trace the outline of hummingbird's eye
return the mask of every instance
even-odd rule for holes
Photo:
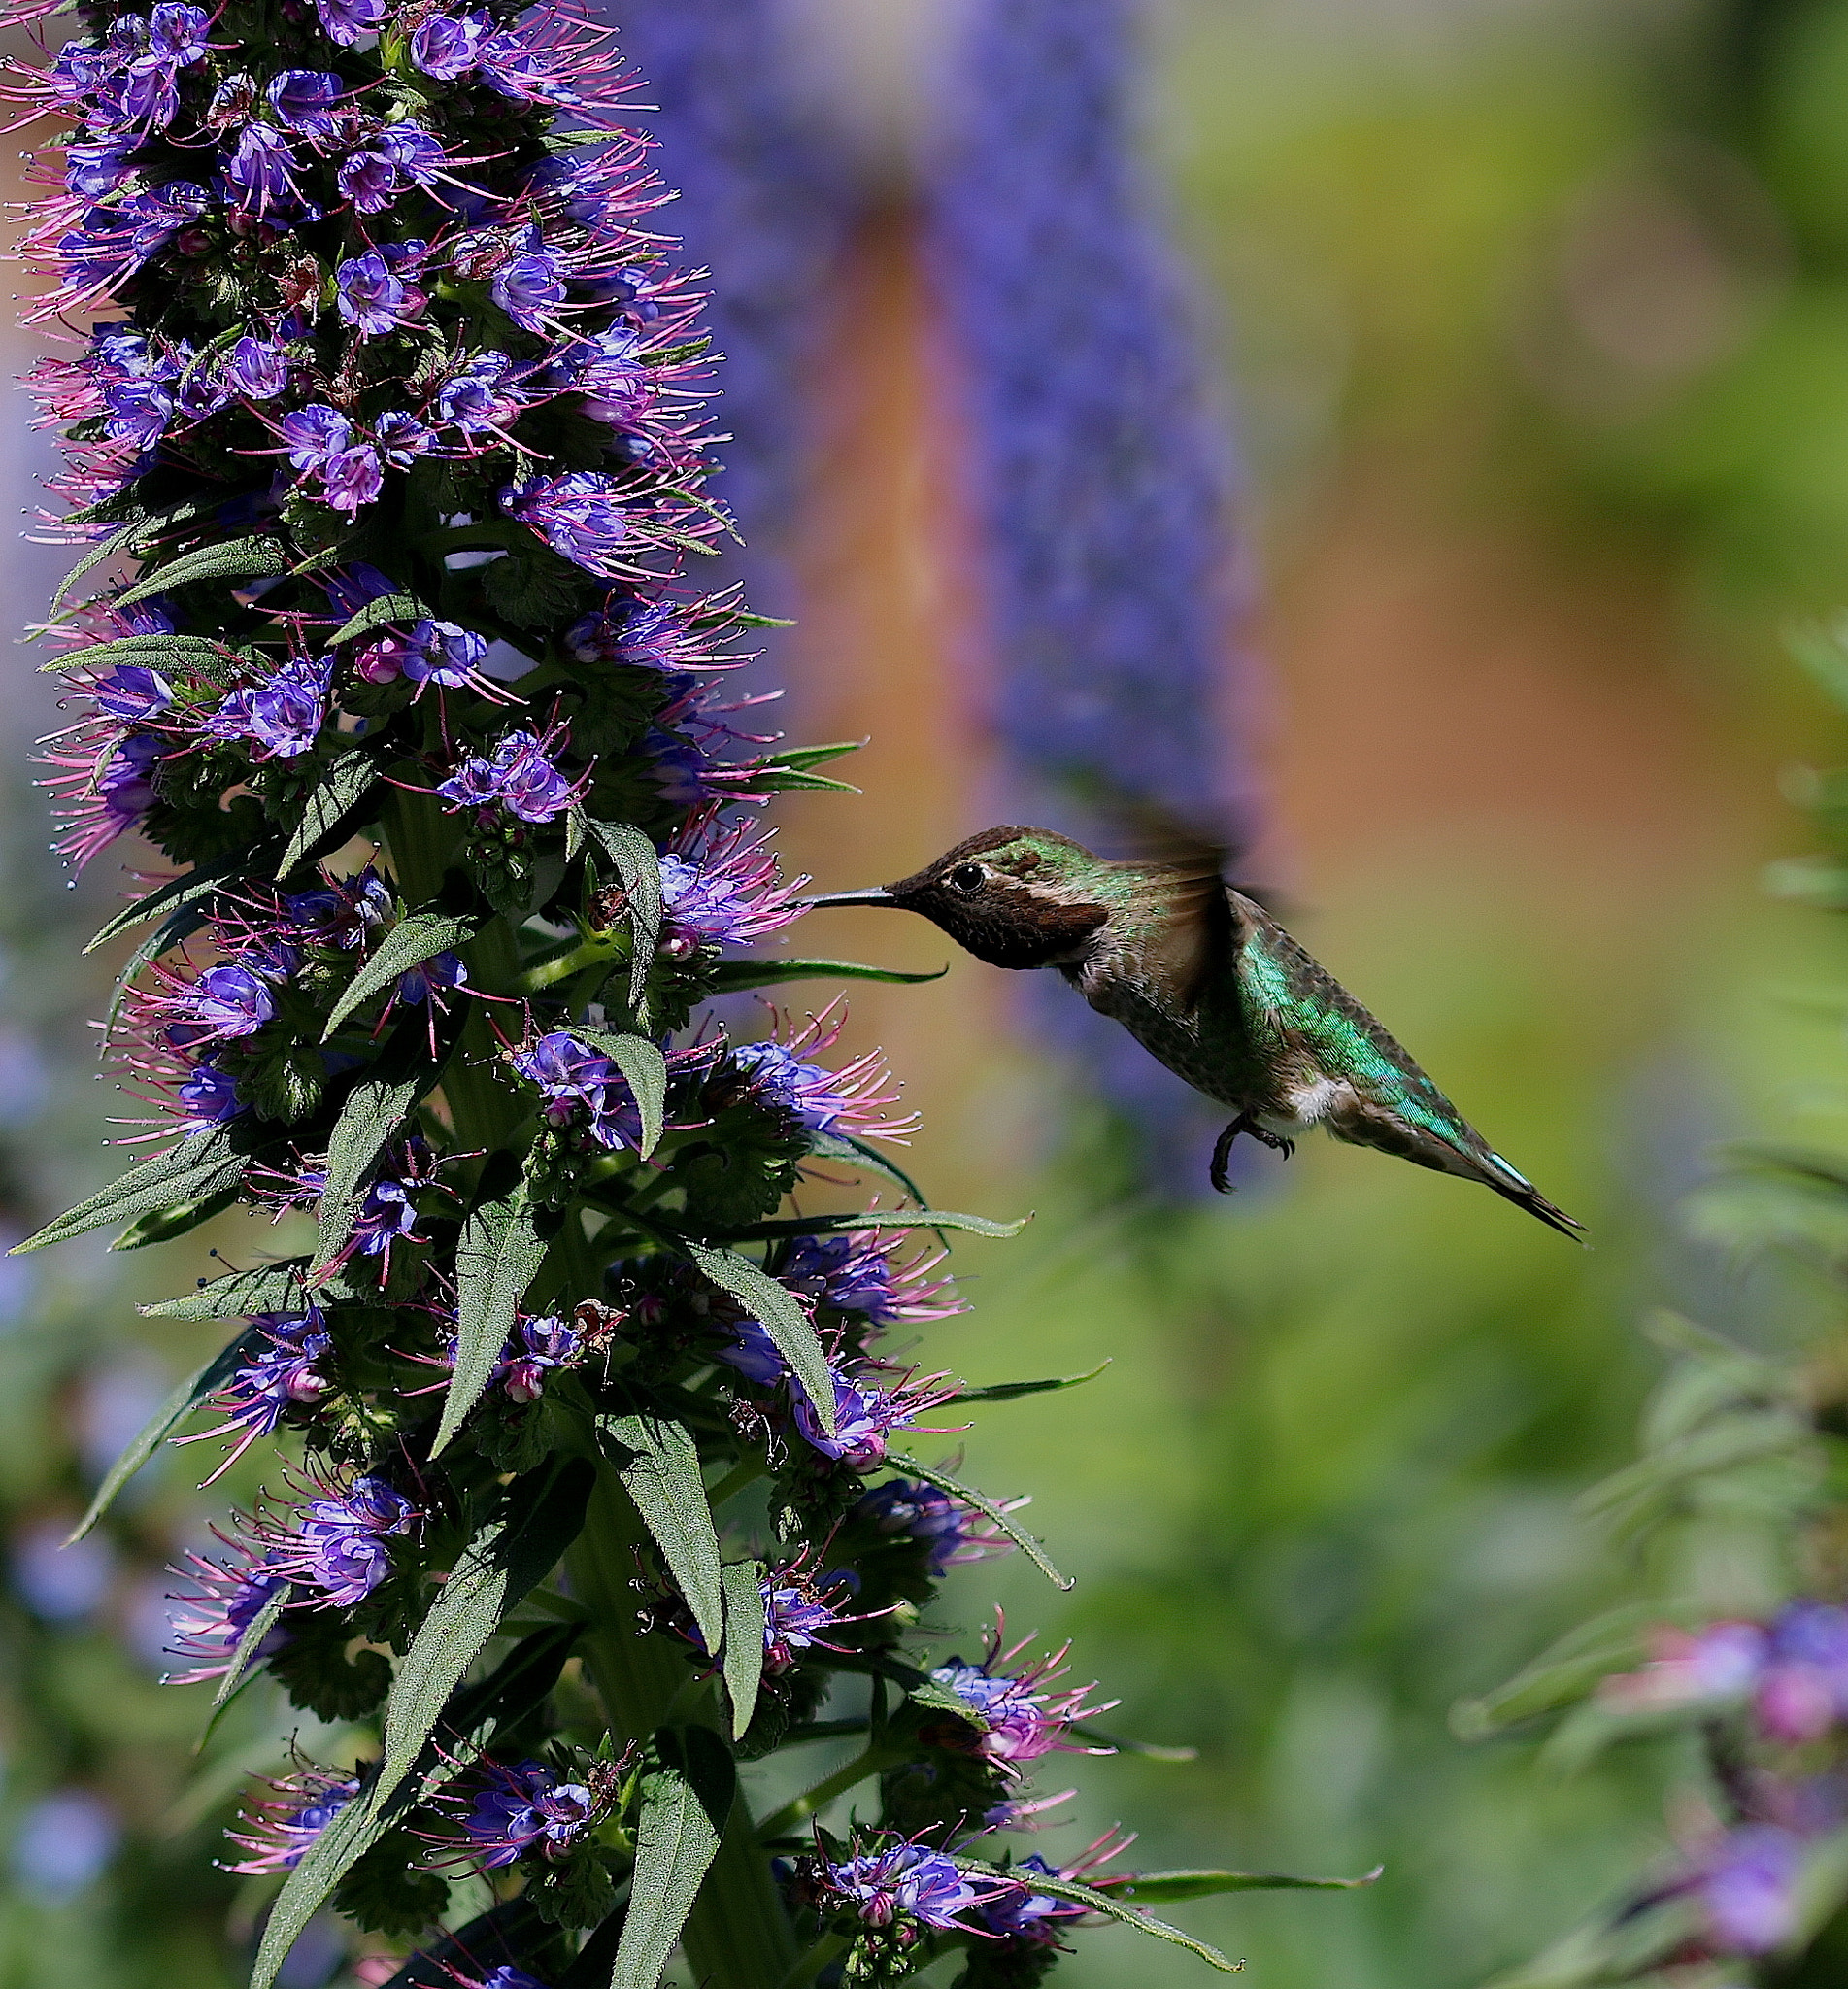
[[[949,873],[948,882],[957,890],[967,893],[972,893],[981,888],[987,876],[985,865],[972,861],[958,864]]]

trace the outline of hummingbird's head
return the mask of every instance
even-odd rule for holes
[[[1077,960],[1091,936],[1109,920],[1111,908],[1107,881],[1115,867],[1068,838],[1049,830],[1008,826],[995,827],[966,839],[913,875],[884,888],[811,900],[816,907],[849,903],[881,904],[920,913],[977,958],[996,966],[1025,969],[1063,964]]]

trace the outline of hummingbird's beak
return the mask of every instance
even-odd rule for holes
[[[813,897],[798,901],[804,910],[809,910],[853,905],[879,905],[903,908],[888,887],[875,887],[859,891],[836,893]]]

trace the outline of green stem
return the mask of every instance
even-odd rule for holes
[[[760,1826],[759,1837],[764,1842],[779,1838],[865,1779],[900,1760],[882,1744],[874,1744],[859,1756],[778,1810]]]
[[[587,1666],[617,1736],[645,1740],[665,1718],[688,1675],[686,1665],[660,1636],[638,1635],[635,1626],[635,1549],[647,1536],[639,1514],[613,1471],[601,1468],[586,1527],[567,1559],[573,1591],[590,1611],[593,1627],[584,1645]],[[738,1797],[682,1939],[693,1976],[707,1989],[768,1989],[780,1982],[795,1953],[790,1926],[743,1796]]]

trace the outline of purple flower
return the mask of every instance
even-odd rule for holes
[[[497,805],[524,822],[537,825],[549,822],[573,805],[581,795],[588,775],[572,784],[557,768],[551,756],[556,742],[552,734],[543,739],[522,730],[506,734],[498,744],[490,760],[473,756],[435,791],[457,807],[483,808]]]
[[[189,1131],[227,1122],[250,1108],[238,1098],[235,1078],[206,1061],[192,1066],[174,1094],[181,1110],[180,1123],[184,1130]]]
[[[695,818],[659,860],[663,899],[662,949],[670,959],[686,958],[703,947],[746,946],[788,927],[801,916],[802,907],[793,901],[807,878],[781,883],[775,858],[768,852],[768,835],[746,825],[714,833],[710,812]]]
[[[380,416],[374,423],[374,432],[379,448],[385,458],[392,467],[407,471],[416,458],[426,453],[433,446],[434,436],[425,425],[408,413],[394,410]]]
[[[638,1147],[641,1136],[640,1113],[626,1080],[609,1058],[588,1048],[566,1032],[557,1031],[541,1038],[530,1051],[516,1053],[512,1061],[518,1073],[538,1088],[544,1100],[543,1117],[554,1129],[581,1124],[594,1141],[607,1148]]]
[[[265,95],[277,121],[290,132],[325,138],[337,137],[340,123],[335,109],[345,96],[348,88],[342,78],[333,73],[305,70],[283,70],[270,81]]]
[[[383,488],[383,472],[379,452],[369,443],[361,443],[335,455],[322,466],[321,477],[325,503],[352,519],[362,507],[377,499]]]
[[[101,712],[123,724],[140,721],[172,708],[173,688],[161,674],[145,666],[121,664],[92,681],[88,692]]]
[[[858,1313],[879,1327],[945,1318],[963,1309],[958,1300],[939,1298],[951,1287],[951,1279],[929,1280],[928,1274],[943,1258],[919,1258],[896,1267],[877,1230],[841,1235],[798,1237],[793,1241],[780,1274],[786,1284],[832,1310]]]
[[[534,249],[511,257],[495,274],[489,288],[494,301],[514,321],[529,331],[539,332],[548,329],[552,310],[566,300],[567,290],[556,256],[541,249]]]
[[[518,390],[520,370],[507,354],[492,350],[478,354],[439,388],[436,405],[440,419],[469,435],[487,433],[502,427],[517,416],[523,404]]]
[[[413,625],[402,666],[403,674],[418,685],[432,681],[440,687],[460,688],[470,685],[476,668],[487,654],[487,639],[450,622],[423,620]]]
[[[1757,1680],[1754,1706],[1760,1728],[1770,1737],[1793,1745],[1816,1739],[1848,1714],[1848,1609],[1801,1600],[1789,1605],[1770,1626],[1766,1661]]]
[[[286,1778],[266,1780],[272,1795],[239,1815],[240,1828],[226,1829],[227,1838],[246,1852],[245,1859],[224,1869],[248,1876],[291,1871],[336,1815],[358,1795],[362,1783],[357,1775],[344,1775],[337,1770],[310,1766]]]
[[[410,40],[411,60],[421,73],[445,81],[453,81],[475,67],[483,45],[494,31],[493,19],[484,11],[457,17],[436,14],[420,24]]]
[[[268,1344],[246,1357],[232,1380],[211,1397],[211,1404],[226,1418],[223,1423],[183,1442],[235,1433],[235,1441],[216,1477],[237,1461],[257,1437],[272,1435],[291,1410],[313,1406],[324,1399],[334,1385],[318,1365],[331,1353],[332,1345],[321,1311],[312,1305],[301,1315],[262,1314],[251,1319]]]
[[[523,1405],[541,1398],[546,1373],[574,1366],[583,1354],[583,1337],[566,1319],[554,1315],[520,1319],[495,1370],[495,1378],[510,1400]]]
[[[791,1569],[773,1573],[758,1583],[764,1611],[764,1669],[766,1676],[780,1676],[793,1668],[802,1652],[819,1646],[829,1649],[822,1633],[850,1621],[860,1620],[844,1616],[835,1605],[845,1597],[846,1583],[836,1579],[825,1596],[817,1585],[794,1575]]]
[[[403,183],[395,163],[383,152],[368,148],[352,152],[338,168],[337,183],[341,195],[359,213],[369,215],[382,213],[391,205]]]
[[[680,619],[666,603],[632,599],[613,602],[608,608],[588,615],[572,625],[562,640],[566,652],[580,663],[620,662],[664,669],[681,634]]]
[[[344,1493],[328,1488],[323,1496],[312,1500],[290,1527],[267,1522],[262,1535],[273,1569],[319,1593],[323,1605],[348,1609],[360,1601],[392,1571],[387,1538],[412,1532],[423,1515],[406,1500],[377,1476],[361,1476]]]
[[[1730,1831],[1707,1862],[1696,1885],[1717,1943],[1726,1951],[1747,1954],[1768,1953],[1780,1946],[1795,1925],[1795,1889],[1802,1859],[1802,1842],[1792,1833],[1772,1826],[1753,1824]]]
[[[455,954],[442,951],[398,977],[396,984],[396,997],[417,1006],[435,999],[435,991],[444,988],[455,988],[465,985],[468,979],[466,965]]]
[[[326,716],[326,699],[331,678],[331,658],[293,657],[283,663],[256,686],[233,691],[200,724],[207,736],[250,742],[258,759],[296,758],[314,748]]]
[[[931,1485],[901,1479],[890,1479],[863,1495],[852,1511],[881,1533],[916,1540],[925,1545],[930,1572],[940,1576],[953,1566],[1004,1551],[1012,1544],[985,1525],[978,1530],[972,1510]],[[1011,1510],[1025,1500],[1012,1500],[1002,1509]]]
[[[261,215],[273,206],[293,204],[300,199],[294,177],[298,165],[287,138],[274,127],[259,121],[245,126],[230,156],[224,160],[222,169],[226,182],[237,191],[237,205],[246,212]]]
[[[787,1363],[760,1322],[748,1316],[726,1324],[725,1330],[732,1335],[731,1344],[719,1350],[718,1358],[760,1387],[772,1387],[781,1383],[789,1373]]]
[[[71,145],[66,152],[65,185],[69,191],[84,199],[101,199],[120,186],[131,176],[138,139],[131,135],[114,137],[89,144]]]
[[[825,1863],[819,1875],[830,1905],[851,1910],[865,1925],[882,1929],[903,1919],[940,1930],[974,1931],[967,1916],[993,1895],[993,1888],[980,1889],[966,1877],[948,1855],[916,1842],[900,1841],[837,1864]]]
[[[342,46],[353,47],[368,35],[377,33],[383,24],[387,11],[386,0],[316,0],[316,8],[323,30],[331,40]]]
[[[153,971],[160,993],[139,993],[134,1003],[136,1023],[163,1027],[167,1040],[176,1048],[189,1051],[210,1043],[251,1036],[271,1020],[275,1012],[274,994],[262,979],[242,965],[222,964],[206,969],[192,982],[156,962]]]
[[[824,1429],[806,1395],[796,1394],[792,1411],[798,1432],[813,1449],[859,1473],[873,1470],[884,1461],[890,1433],[909,1428],[917,1416],[950,1399],[950,1393],[899,1387],[886,1391],[837,1372],[834,1377],[836,1431],[831,1434]]]
[[[374,137],[372,144],[387,157],[406,181],[424,185],[432,185],[441,175],[448,156],[442,142],[424,126],[412,118],[387,126]]]
[[[985,1930],[995,1937],[1016,1938],[1037,1944],[1050,1944],[1056,1940],[1059,1924],[1083,1918],[1087,1909],[1081,1905],[1031,1891],[1026,1885],[1015,1883],[983,1906],[981,1916]],[[1013,1871],[1028,1871],[1054,1878],[1068,1876],[1034,1852],[1013,1864]]]
[[[559,555],[590,572],[613,578],[618,571],[617,553],[627,537],[626,522],[615,480],[594,472],[573,471],[557,478],[534,477],[502,489],[498,496],[502,512],[531,526]]]
[[[148,58],[172,68],[186,67],[206,58],[211,17],[204,9],[175,0],[164,0],[151,12]]]
[[[250,1626],[287,1584],[287,1577],[277,1571],[249,1542],[218,1535],[235,1558],[227,1563],[209,1559],[187,1550],[184,1564],[168,1570],[190,1586],[168,1597],[175,1606],[170,1618],[172,1655],[195,1661],[193,1669],[169,1676],[166,1682],[185,1685],[223,1676]],[[289,1633],[279,1623],[266,1634],[256,1654],[259,1658],[273,1654],[288,1641]]]
[[[420,314],[425,301],[421,292],[406,285],[395,275],[385,254],[377,251],[342,262],[336,271],[337,306],[341,318],[353,325],[362,335],[375,336],[388,332]]]
[[[504,1868],[536,1847],[554,1858],[568,1850],[598,1819],[600,1804],[588,1786],[561,1780],[556,1772],[538,1761],[528,1760],[515,1766],[489,1762],[481,1770],[487,1784],[477,1792],[462,1826],[474,1860],[483,1871]]]
[[[332,407],[317,402],[286,416],[280,424],[282,436],[288,447],[288,459],[295,468],[307,472],[319,472],[333,455],[351,447],[353,436],[352,424]]]
[[[1108,1710],[1108,1705],[1086,1705],[1088,1688],[1058,1688],[1066,1648],[1054,1652],[1016,1675],[997,1669],[1024,1651],[1025,1643],[999,1652],[997,1638],[981,1665],[967,1665],[955,1658],[931,1672],[932,1681],[961,1702],[978,1736],[971,1749],[1010,1773],[1018,1773],[1020,1766],[1068,1745],[1066,1737],[1071,1725]]]
[[[839,1129],[869,1129],[872,1113],[892,1099],[871,1095],[884,1071],[875,1054],[869,1054],[834,1071],[801,1059],[791,1045],[767,1040],[732,1048],[729,1062],[746,1078],[750,1095],[770,1110],[810,1132],[830,1132]]]
[[[267,401],[285,392],[288,383],[289,371],[286,358],[280,346],[247,335],[235,344],[223,364],[223,378],[231,389],[249,399]]]

